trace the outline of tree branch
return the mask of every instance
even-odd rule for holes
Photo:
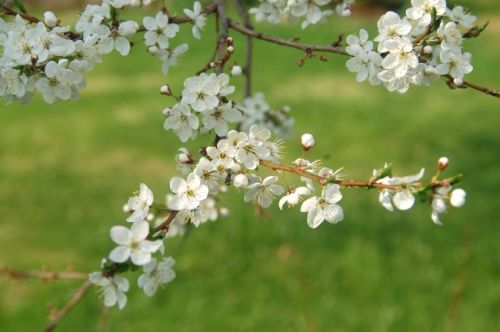
[[[41,21],[41,20],[36,17],[26,14],[20,13],[4,5],[0,5],[0,10],[4,12],[7,15],[12,16],[16,16],[18,15],[24,19],[32,23],[37,23]]]
[[[12,269],[5,267],[0,268],[0,273],[14,279],[37,278],[42,279],[45,281],[59,280],[63,279],[82,280],[88,280],[88,275],[84,273],[79,272],[67,271],[56,272],[50,271],[21,271]]]
[[[229,26],[236,31],[244,35],[250,36],[250,37],[266,41],[280,45],[286,46],[302,50],[308,53],[316,51],[321,52],[327,52],[334,53],[342,55],[348,55],[344,48],[339,46],[331,45],[318,45],[304,44],[291,40],[284,39],[277,37],[257,32],[252,29],[244,27],[230,20],[229,22]]]
[[[337,184],[342,187],[352,188],[356,187],[369,189],[373,188],[393,190],[397,191],[403,189],[403,185],[388,185],[380,183],[377,183],[375,179],[369,179],[368,181],[350,180],[344,180],[336,179],[332,181],[324,177],[310,173],[299,167],[295,166],[289,166],[280,164],[265,160],[260,160],[260,165],[276,171],[283,171],[296,174],[300,176],[305,177],[317,182],[322,186],[331,183]],[[446,180],[441,181],[432,181],[432,187],[448,186],[449,182]],[[421,184],[414,184],[416,189],[426,188]]]
[[[252,72],[253,40],[252,36],[246,34],[245,39],[245,65],[243,68],[243,73],[245,77],[245,97],[251,96],[252,92]],[[239,15],[242,19],[244,25],[246,29],[253,30],[250,18],[243,2],[243,0],[235,0],[236,5]]]
[[[90,281],[86,280],[83,284],[76,292],[70,300],[70,301],[66,303],[63,307],[52,314],[49,320],[49,323],[43,331],[46,332],[50,332],[54,330],[57,326],[61,319],[78,304],[87,292],[93,285]]]
[[[313,52],[326,52],[349,56],[343,47],[332,45],[319,45],[303,44],[292,40],[288,40],[269,35],[264,34],[242,26],[230,20],[229,26],[236,31],[244,35],[272,43],[302,50],[309,54]],[[463,81],[463,86],[473,89],[494,97],[500,98],[500,92],[495,89],[482,86],[478,84],[467,81]],[[446,74],[444,77],[449,80],[451,76]]]

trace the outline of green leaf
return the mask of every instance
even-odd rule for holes
[[[14,6],[21,12],[25,14],[27,13],[26,7],[25,6],[23,0],[14,0]]]

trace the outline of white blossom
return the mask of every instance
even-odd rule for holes
[[[207,20],[206,15],[202,14],[202,9],[201,5],[199,1],[195,1],[193,10],[188,9],[184,9],[184,14],[185,12],[186,16],[190,18],[193,24],[192,32],[194,37],[198,39],[201,39],[200,30],[202,30],[205,25]]]
[[[289,191],[287,195],[283,196],[279,201],[279,208],[282,210],[285,203],[290,207],[299,204],[300,200],[301,200],[302,196],[310,195],[311,194],[311,190],[309,188],[301,186],[301,187],[294,188]]]
[[[465,28],[469,29],[473,27],[477,17],[470,14],[466,13],[463,7],[461,6],[455,6],[452,10],[448,9],[447,10],[447,16],[453,21],[458,23]]]
[[[129,283],[127,279],[119,275],[115,275],[111,277],[106,277],[102,275],[102,272],[94,272],[89,275],[89,281],[94,284],[100,287],[104,298],[104,305],[107,307],[111,307],[117,304],[120,310],[124,308],[127,302],[127,299],[125,294],[129,289]]]
[[[378,49],[379,52],[387,52],[388,50],[386,46],[387,41],[399,40],[400,38],[409,34],[412,28],[411,24],[406,21],[401,19],[399,15],[395,12],[389,11],[380,18],[377,24],[379,32],[379,34],[374,40],[379,42]]]
[[[412,191],[414,188],[414,184],[422,179],[425,170],[421,169],[419,173],[414,175],[403,177],[384,177],[376,182],[387,185],[401,186],[401,189],[397,191],[388,189],[384,189],[380,192],[379,197],[379,201],[383,207],[390,211],[393,211],[393,204],[400,210],[407,210],[411,208],[415,202],[415,198]]]
[[[170,109],[166,108],[163,113],[166,118],[164,124],[164,129],[167,130],[172,129],[182,142],[185,142],[191,138],[196,137],[197,130],[199,126],[199,118],[192,114],[190,109],[186,104],[179,103]]]
[[[130,258],[133,264],[141,266],[147,264],[151,259],[151,254],[159,250],[163,246],[161,240],[151,241],[147,239],[149,232],[149,224],[145,221],[138,221],[133,224],[130,230],[128,228],[121,226],[115,226],[111,228],[110,234],[111,238],[118,246],[110,252],[109,257],[113,262],[122,263],[126,261]]]
[[[192,77],[185,80],[184,84],[185,88],[182,93],[182,101],[190,105],[195,111],[202,112],[213,109],[219,105],[219,100],[217,96],[221,89],[221,85],[217,79],[216,75],[208,75],[203,73],[198,76]]]
[[[260,206],[264,208],[268,208],[271,204],[275,196],[282,195],[284,191],[283,187],[281,185],[277,184],[278,180],[278,176],[268,176],[261,182],[254,183],[248,186],[247,189],[248,191],[245,193],[244,198],[245,202],[249,202],[255,199]]]
[[[187,180],[177,177],[172,178],[170,182],[170,188],[175,194],[169,202],[169,208],[173,210],[182,210],[186,209],[191,210],[197,208],[202,200],[206,199],[209,190],[207,186],[202,183],[200,177],[194,173],[188,174]]]
[[[162,286],[172,281],[175,277],[175,273],[172,267],[175,263],[175,259],[168,257],[159,262],[154,258],[147,264],[143,266],[143,274],[139,276],[138,281],[138,286],[143,289],[147,296],[153,296],[156,292],[159,286]]]
[[[145,34],[144,33],[145,42],[147,46],[157,45],[161,49],[167,49],[169,46],[169,39],[173,38],[179,31],[179,26],[173,23],[169,23],[169,19],[167,15],[160,11],[155,17],[150,17],[148,16],[144,17],[143,22],[144,26],[147,30]]]
[[[437,16],[441,16],[445,14],[446,10],[446,0],[411,0],[412,7],[406,10],[406,14],[410,19],[418,21],[419,25],[423,26],[427,26],[431,23],[432,15],[433,10],[435,10]]]
[[[338,184],[329,184],[324,187],[321,196],[313,196],[303,202],[301,208],[301,212],[307,212],[307,222],[310,228],[316,228],[325,220],[331,223],[337,223],[343,220],[343,209],[337,204],[342,198]]]
[[[154,200],[153,193],[144,183],[141,183],[139,193],[129,199],[127,205],[129,210],[134,212],[127,218],[127,222],[133,222],[144,221],[148,215],[150,206],[152,205]]]
[[[215,133],[220,137],[225,136],[228,132],[229,128],[228,123],[235,123],[241,120],[242,117],[240,112],[234,108],[232,102],[228,102],[221,105],[204,113],[202,121],[203,125],[206,130],[210,130],[214,129]]]

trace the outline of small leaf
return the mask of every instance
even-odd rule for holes
[[[14,0],[14,6],[21,12],[25,14],[27,13],[26,7],[25,6],[23,0]]]

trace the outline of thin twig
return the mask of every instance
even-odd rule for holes
[[[265,160],[260,160],[260,165],[276,171],[283,171],[296,174],[297,175],[308,178],[319,183],[319,184],[324,185],[328,183],[333,183],[343,187],[352,188],[356,187],[359,188],[365,188],[369,189],[372,188],[383,189],[396,190],[400,190],[404,187],[401,185],[389,185],[375,182],[371,179],[367,181],[351,180],[344,180],[336,179],[331,181],[327,178],[316,175],[306,171],[300,167],[284,165]],[[450,184],[446,181],[437,181],[432,184],[432,187],[446,186]],[[420,184],[415,184],[415,187],[419,189],[424,187]]]
[[[109,316],[109,308],[105,306],[104,305],[102,312],[101,318],[99,322],[99,332],[105,332],[107,329],[107,323]]]
[[[344,48],[342,47],[331,45],[317,45],[305,44],[299,43],[293,40],[288,40],[258,32],[248,28],[242,26],[230,20],[229,22],[229,26],[236,31],[242,34],[258,39],[281,45],[290,47],[302,50],[308,53],[315,52],[327,52],[339,54],[344,55],[348,55]]]
[[[252,93],[252,77],[253,43],[253,38],[249,35],[245,35],[245,65],[243,68],[243,73],[245,77],[245,97],[249,97]],[[242,0],[235,0],[236,5],[239,15],[242,19],[245,27],[250,30],[254,30],[248,13]]]
[[[21,271],[4,267],[0,267],[0,273],[14,279],[37,278],[45,280],[43,281],[59,280],[63,279],[82,280],[87,280],[89,275],[81,272],[67,271],[56,272],[50,271]]]
[[[229,24],[231,28],[240,33],[247,36],[269,42],[302,50],[309,54],[313,52],[326,52],[349,56],[343,47],[341,47],[334,45],[315,45],[299,43],[293,40],[288,40],[269,35],[264,34],[242,26],[230,20]],[[500,93],[497,89],[490,88],[468,81],[464,81],[463,86],[473,89],[494,97],[500,98]],[[448,80],[452,79],[450,75],[443,76]]]
[[[12,16],[16,16],[18,15],[24,19],[32,23],[37,23],[41,21],[41,20],[36,17],[26,14],[21,13],[14,10],[4,5],[0,5],[0,10],[4,12],[7,15]]]
[[[171,211],[170,213],[164,220],[160,225],[155,228],[154,232],[150,233],[153,234],[154,234],[160,231],[167,231],[170,224],[174,219],[178,212],[179,211]]]
[[[55,329],[62,318],[81,301],[83,297],[87,292],[93,285],[90,281],[86,280],[83,284],[75,293],[68,303],[67,303],[62,307],[54,313],[50,317],[49,323],[43,331],[46,332],[50,332]]]
[[[493,96],[497,98],[500,98],[500,92],[495,89],[490,88],[486,87],[467,81],[464,80],[461,86],[457,86],[457,85],[453,83],[453,77],[449,74],[444,76],[447,80],[448,81],[448,85],[450,85],[453,87],[463,88],[466,87],[485,93],[485,94]]]

